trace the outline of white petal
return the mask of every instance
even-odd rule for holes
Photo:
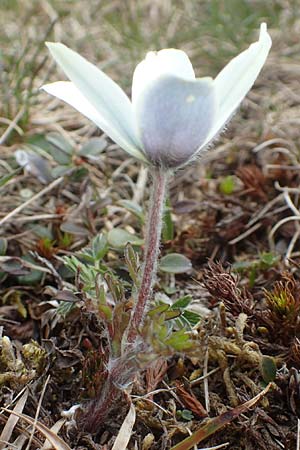
[[[136,102],[138,97],[145,88],[156,79],[165,75],[171,75],[188,80],[192,80],[195,79],[194,71],[191,63],[186,53],[183,51],[175,49],[164,49],[157,52],[149,52],[143,61],[137,65],[133,76],[132,91],[132,101]]]
[[[135,104],[136,119],[145,154],[154,165],[162,165],[168,168],[180,166],[188,162],[207,137],[214,121],[216,104],[212,79],[206,78],[195,80],[186,80],[173,76],[165,75],[154,81],[138,97]]]
[[[122,89],[110,78],[95,66],[87,61],[87,60],[61,43],[46,43],[54,59],[85,98],[89,104],[95,108],[101,117],[123,136],[135,147],[140,147],[136,132],[131,102]]]
[[[266,24],[262,23],[260,29],[260,34],[259,41],[254,43],[246,50],[230,61],[218,75],[214,81],[218,104],[218,110],[217,117],[212,129],[207,138],[203,146],[207,145],[222,129],[231,117],[251,88],[260,72],[267,58],[272,42],[267,30]]]
[[[43,86],[42,89],[43,89],[50,94],[66,102],[92,121],[100,128],[114,141],[127,152],[133,156],[143,161],[146,161],[144,154],[135,146],[132,143],[124,133],[120,130],[118,126],[116,127],[108,120],[91,104],[88,101],[76,87],[72,82],[66,81],[58,81],[60,82],[51,83]]]

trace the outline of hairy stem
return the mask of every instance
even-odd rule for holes
[[[122,397],[122,391],[114,384],[113,375],[109,374],[103,386],[102,392],[99,397],[94,400],[90,402],[87,408],[77,420],[78,427],[85,431],[95,433],[100,430],[112,409],[116,406],[117,401]]]
[[[135,307],[132,314],[127,337],[127,343],[133,343],[137,335],[138,327],[142,324],[144,320],[156,275],[157,263],[160,242],[164,204],[166,192],[166,187],[168,179],[168,173],[164,170],[158,168],[152,170],[152,191],[150,199],[150,204],[147,222],[148,222],[145,240],[144,262],[138,295]]]
[[[126,337],[124,334],[125,352],[123,357],[110,366],[109,372],[103,386],[99,397],[90,402],[86,409],[78,418],[77,422],[80,428],[90,432],[97,432],[105,422],[108,415],[122,398],[123,394],[122,388],[117,386],[124,384],[130,385],[133,381],[138,370],[135,358],[130,358],[130,354],[128,344],[134,344],[138,335],[138,328],[143,322],[148,308],[152,290],[156,275],[157,261],[158,257],[165,197],[168,174],[165,170],[157,168],[152,171],[153,182],[150,203],[145,240],[144,261],[136,303],[127,330]]]

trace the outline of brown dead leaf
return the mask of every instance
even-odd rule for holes
[[[185,406],[193,412],[193,414],[201,418],[209,416],[207,412],[201,403],[192,392],[189,392],[183,387],[181,382],[177,381],[176,382],[176,392],[178,396]]]
[[[244,193],[250,195],[255,198],[258,198],[264,201],[268,200],[267,199],[266,188],[266,179],[263,173],[259,167],[253,164],[249,164],[243,166],[238,169],[236,173],[243,183],[246,189]]]
[[[147,369],[146,374],[146,383],[147,393],[148,393],[156,389],[157,386],[161,381],[166,373],[168,367],[168,363],[167,362],[164,358],[160,358],[150,367]],[[147,398],[153,399],[153,395],[152,395]]]

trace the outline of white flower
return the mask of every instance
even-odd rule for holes
[[[60,81],[42,86],[44,90],[69,104],[94,122],[113,140],[127,152],[138,159],[151,164],[164,166],[168,168],[182,166],[207,146],[222,129],[232,116],[254,83],[265,62],[271,46],[271,40],[264,22],[260,28],[259,40],[229,62],[216,78],[195,78],[194,70],[187,55],[182,50],[168,49],[148,53],[146,57],[136,68],[133,76],[132,93],[132,102],[115,82],[101,71],[78,54],[60,43],[47,43],[48,48],[56,61],[71,81]]]

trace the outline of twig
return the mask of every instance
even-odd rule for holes
[[[146,393],[147,394],[141,395],[131,395],[131,398],[137,400],[145,399],[151,396],[153,396],[159,393],[165,392],[169,393],[172,389],[173,391],[177,389],[176,387],[170,388],[172,387],[169,387],[164,389],[163,388],[154,390]]]
[[[158,403],[146,397],[142,397],[144,400],[150,403],[155,406],[162,411],[167,415],[172,416],[172,413],[164,408]],[[133,401],[137,401],[141,398],[137,397],[139,398],[133,398]]]
[[[0,226],[1,226],[8,221],[17,214],[30,204],[44,195],[53,189],[61,183],[64,179],[64,177],[59,177],[39,192],[29,199],[24,203],[20,205],[12,211],[5,216],[5,217],[0,220]]]
[[[295,215],[300,216],[300,213],[298,209],[293,202],[290,196],[288,191],[286,190],[284,190],[283,195],[284,193],[284,198],[286,202],[289,207],[294,213]]]
[[[299,171],[300,168],[300,164],[294,165],[285,165],[271,164],[267,164],[266,169],[272,169],[289,170],[294,170]]]
[[[300,450],[300,420],[298,417],[297,424],[297,439],[296,450]]]
[[[204,378],[203,381],[204,388],[205,404],[205,408],[208,414],[209,414],[210,410],[210,400],[209,396],[208,377],[207,378],[208,370],[208,366],[209,352],[207,348],[205,355],[203,373]]]
[[[229,244],[232,245],[233,245],[242,240],[246,237],[250,235],[262,226],[262,224],[263,223],[259,222],[257,223],[243,233],[238,236],[235,238],[229,241]]]
[[[271,230],[269,234],[269,238],[270,246],[271,247],[274,249],[275,246],[273,237],[276,232],[281,226],[290,221],[299,221],[300,223],[300,216],[291,216],[284,218],[278,222],[276,224]]]
[[[207,448],[199,449],[197,450],[215,450],[223,448],[229,445],[229,442],[225,442],[227,443],[220,444],[216,446]]]
[[[65,214],[39,214],[28,217],[29,216],[27,216],[15,218],[15,222],[22,223],[37,221],[47,220],[52,219],[56,219],[64,217]],[[12,237],[15,238],[15,236]]]
[[[23,106],[19,111],[15,117],[10,123],[8,127],[2,135],[0,139],[0,145],[3,145],[9,136],[11,132],[15,129],[21,130],[17,126],[17,124],[22,117],[25,112],[25,107]]]
[[[252,219],[248,222],[247,227],[250,227],[261,218],[278,202],[283,199],[283,194],[279,194],[279,195],[266,204]]]
[[[135,185],[135,191],[133,197],[133,201],[139,204],[143,198],[144,194],[144,192],[148,176],[148,168],[143,166],[140,169],[136,184]]]
[[[25,450],[30,450],[32,441],[34,436],[34,433],[36,429],[37,421],[38,423],[38,418],[40,411],[43,399],[44,399],[45,392],[50,379],[50,375],[48,375],[44,385],[39,399],[33,425],[32,426],[32,432],[29,439],[28,443]]]
[[[219,371],[220,369],[220,367],[217,367],[199,377],[194,380],[193,379],[190,383],[191,386],[195,386],[200,384],[204,380],[213,374]]]
[[[256,153],[265,148],[272,145],[277,144],[281,144],[286,145],[288,142],[285,140],[281,138],[275,138],[262,142],[262,143],[257,145],[253,150],[254,153]]]

